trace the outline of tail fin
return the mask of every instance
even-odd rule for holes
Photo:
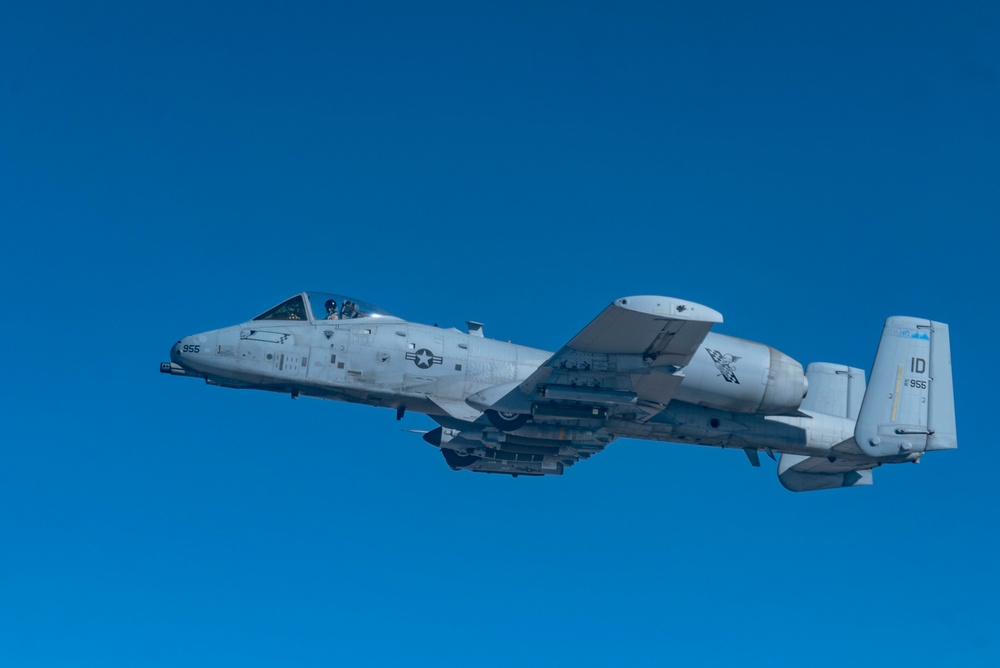
[[[815,362],[809,364],[806,371],[809,390],[801,405],[801,409],[857,420],[865,391],[865,370],[837,364]]]
[[[952,449],[957,447],[957,440],[948,325],[944,323],[896,315],[886,321],[855,429],[855,441],[864,452],[874,456],[890,456],[922,451]]]

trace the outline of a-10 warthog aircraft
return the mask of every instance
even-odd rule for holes
[[[399,420],[407,410],[427,414],[441,426],[424,434],[424,440],[439,448],[452,469],[515,475],[563,474],[564,468],[599,452],[619,436],[742,449],[753,466],[759,466],[759,451],[782,454],[777,469],[780,483],[793,492],[872,484],[872,468],[885,464],[919,461],[926,451],[957,448],[948,325],[912,317],[891,317],[886,321],[867,388],[864,370],[839,364],[812,363],[804,373],[800,363],[769,346],[709,331],[723,317],[713,309],[688,301],[654,295],[618,298],[555,353],[485,338],[481,323],[468,322],[468,332],[408,322],[360,300],[326,293],[304,292],[244,323],[187,337],[175,343],[161,372],[204,379],[210,384],[348,401],[394,409]]]

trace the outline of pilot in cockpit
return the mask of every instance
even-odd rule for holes
[[[334,320],[339,319],[336,301],[332,299],[328,299],[325,304],[326,309],[327,313],[326,320]]]
[[[341,319],[351,319],[359,317],[360,313],[355,303],[350,300],[345,300],[341,313]]]

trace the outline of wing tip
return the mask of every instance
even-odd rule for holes
[[[613,306],[651,315],[694,321],[713,323],[723,323],[723,318],[722,314],[706,306],[690,301],[677,298],[653,295],[639,295],[616,299],[612,304]]]

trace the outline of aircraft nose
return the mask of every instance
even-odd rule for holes
[[[196,334],[182,338],[171,348],[170,355],[171,361],[186,368],[200,368],[210,361],[211,355],[214,351],[218,332],[213,331]]]
[[[236,357],[235,350],[238,335],[230,335],[230,328],[217,330],[190,335],[179,340],[170,349],[170,362],[161,364],[161,372],[176,375],[190,376],[207,378],[212,377],[225,377],[235,364]]]
[[[205,337],[202,335],[191,335],[181,339],[172,346],[170,353],[170,361],[185,367],[189,367],[194,354],[200,352],[202,344],[199,340]]]

